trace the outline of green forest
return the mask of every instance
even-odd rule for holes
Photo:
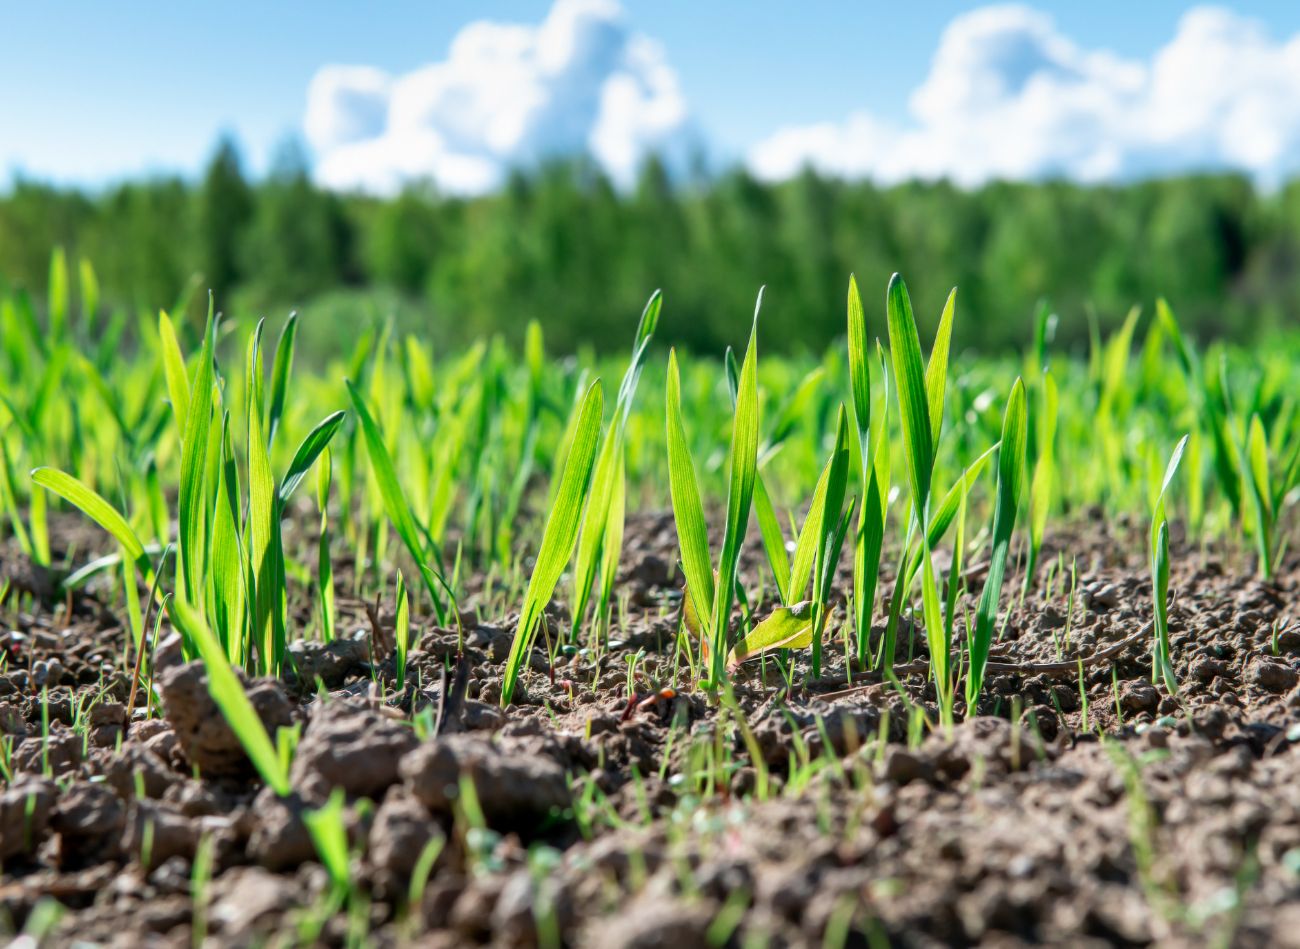
[[[251,179],[232,140],[219,142],[199,181],[167,176],[122,183],[92,192],[18,178],[0,198],[0,274],[41,305],[52,249],[93,262],[106,306],[153,310],[164,305],[197,320],[211,288],[219,309],[240,320],[300,310],[305,348],[320,356],[353,340],[357,322],[388,318],[447,347],[497,331],[517,341],[531,318],[541,320],[554,351],[618,349],[651,290],[664,289],[661,338],[706,352],[737,343],[760,286],[766,285],[761,343],[771,351],[817,351],[843,332],[842,291],[850,271],[867,287],[882,287],[894,270],[911,274],[922,331],[932,329],[950,286],[959,287],[961,345],[993,352],[1021,339],[1045,297],[1058,315],[1057,345],[1077,345],[1119,323],[1132,306],[1168,297],[1193,335],[1248,338],[1292,320],[1300,302],[1300,181],[1266,193],[1239,175],[1199,175],[1103,187],[1060,182],[996,183],[968,191],[945,182],[882,186],[805,174],[780,184],[765,184],[740,170],[675,179],[651,159],[633,189],[621,192],[589,162],[569,161],[514,175],[498,193],[469,199],[439,195],[431,186],[411,186],[391,199],[317,189],[302,148],[284,145],[264,179]]]

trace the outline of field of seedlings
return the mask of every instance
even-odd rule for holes
[[[953,290],[931,336],[920,332],[903,277],[861,287],[846,273],[842,341],[817,358],[762,355],[764,303],[734,316],[734,348],[709,356],[674,351],[655,336],[673,288],[626,315],[623,357],[548,352],[543,324],[457,352],[377,326],[330,365],[295,365],[296,317],[265,325],[210,304],[206,320],[102,308],[93,267],[58,254],[40,301],[16,291],[0,295],[0,934],[48,946],[577,946],[1300,945],[1300,571],[1291,506],[1300,489],[1300,336],[1242,348],[1191,339],[1166,301],[1149,301],[1085,348],[1058,350],[1051,307],[1026,315],[1020,355],[994,358],[949,348],[954,325],[976,320]]]

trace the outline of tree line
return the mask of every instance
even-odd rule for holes
[[[1294,320],[1300,299],[1300,182],[1265,193],[1237,174],[1198,175],[1113,185],[1080,185],[1067,182],[993,183],[969,191],[945,182],[882,185],[824,177],[810,171],[777,185],[758,181],[743,170],[673,179],[655,159],[647,161],[634,188],[620,192],[591,162],[575,159],[512,175],[498,192],[472,199],[442,195],[428,184],[412,185],[389,199],[316,188],[302,150],[286,145],[262,180],[249,179],[234,141],[220,141],[200,180],[154,177],[87,192],[20,178],[0,198],[0,279],[41,296],[53,247],[94,263],[105,305],[155,309],[184,299],[197,314],[210,287],[221,309],[240,318],[300,310],[304,332],[318,351],[346,346],[360,321],[390,317],[446,346],[498,331],[517,340],[530,319],[541,321],[551,351],[624,348],[644,300],[657,287],[666,293],[659,335],[668,341],[711,353],[742,340],[758,289],[767,286],[760,338],[767,351],[818,350],[843,332],[846,276],[854,271],[883,328],[883,288],[893,270],[905,273],[923,326],[933,326],[950,286],[958,286],[960,344],[992,351],[1022,344],[1039,301],[1046,297],[1059,315],[1058,344],[1082,344],[1094,323],[1104,331],[1134,306],[1165,295],[1195,335],[1244,337]]]

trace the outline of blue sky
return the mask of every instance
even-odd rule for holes
[[[257,4],[236,0],[220,5],[114,1],[13,4],[5,11],[0,74],[0,182],[19,169],[28,176],[93,185],[152,171],[196,172],[222,129],[235,132],[253,169],[263,168],[276,142],[303,129],[312,79],[330,65],[361,65],[396,79],[446,58],[453,38],[472,21],[493,20],[536,26],[547,18],[551,3],[494,2]],[[987,4],[934,0],[904,4],[816,0],[706,4],[681,0],[622,0],[621,31],[657,42],[658,52],[646,69],[667,68],[675,84],[665,94],[686,118],[660,118],[654,126],[609,131],[610,117],[579,119],[604,124],[609,156],[669,142],[689,123],[692,147],[703,147],[719,161],[743,161],[773,178],[806,161],[836,172],[894,178],[914,173],[966,175],[964,168],[883,156],[883,152],[934,151],[933,125],[949,106],[935,105],[929,120],[917,120],[909,100],[932,77],[944,30]],[[1119,159],[1081,145],[1067,154],[1043,154],[1034,137],[1062,134],[1033,116],[1024,137],[1026,157],[991,156],[968,177],[1048,173],[1099,178],[1178,164],[1242,164],[1263,177],[1289,169],[1294,148],[1288,136],[1259,155],[1228,153],[1191,119],[1158,142],[1122,140]],[[1174,38],[1191,4],[1145,0],[1031,4],[1051,22],[1046,33],[1024,17],[973,31],[975,44],[1023,34],[1050,46],[1058,34],[1084,56],[1111,53],[1122,67],[1139,69]],[[1290,2],[1235,3],[1235,14],[1251,18],[1277,48],[1277,67],[1227,102],[1244,102],[1256,89],[1284,87],[1295,75],[1288,40],[1300,33],[1300,4]],[[1045,100],[1072,132],[1120,141],[1109,114],[1126,109],[1128,129],[1138,106],[1076,106],[1123,69],[1103,63],[1062,100]],[[315,137],[318,155],[330,151],[338,184],[369,187],[371,162],[396,162],[376,188],[421,171],[420,160],[389,157],[379,146],[358,152],[355,141]],[[468,144],[478,170],[464,178],[468,191],[482,187],[521,140],[531,149],[553,145],[536,130],[505,145]],[[1287,106],[1270,100],[1246,110],[1242,123],[1261,110],[1272,127]],[[567,100],[550,103],[546,124],[571,115]],[[442,175],[446,142],[427,158],[430,174]],[[573,74],[600,90],[608,75],[583,69]],[[959,137],[949,145],[957,151],[992,146]],[[1126,101],[1147,91],[1125,87],[1104,91]],[[1003,99],[987,115],[1009,115]],[[440,133],[447,127],[437,115],[427,120]],[[573,142],[596,133],[584,125]],[[446,172],[449,187],[459,187],[455,173]],[[1030,104],[1012,103],[1019,116]],[[952,82],[974,82],[960,72]]]

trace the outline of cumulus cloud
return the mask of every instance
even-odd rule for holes
[[[750,149],[747,163],[760,178],[781,179],[807,166],[846,177],[869,176],[887,183],[913,177],[947,177],[966,185],[994,178],[1068,177],[1091,182],[1192,169],[1242,168],[1267,185],[1300,167],[1300,34],[1277,43],[1258,22],[1217,7],[1196,7],[1183,16],[1172,39],[1148,60],[1125,59],[1102,50],[1085,49],[1060,32],[1048,15],[1022,5],[985,7],[953,19],[943,35],[926,78],[910,97],[911,121],[891,124],[863,110],[838,121],[783,128]]]
[[[430,178],[448,192],[471,194],[494,188],[511,167],[532,165],[549,157],[588,152],[620,183],[629,183],[649,151],[680,159],[690,146],[690,122],[676,75],[660,45],[628,29],[616,0],[558,0],[538,26],[477,21],[458,32],[445,59],[396,77],[367,66],[325,66],[316,73],[309,87],[304,132],[317,157],[316,178],[328,187],[390,192],[411,179]]]

